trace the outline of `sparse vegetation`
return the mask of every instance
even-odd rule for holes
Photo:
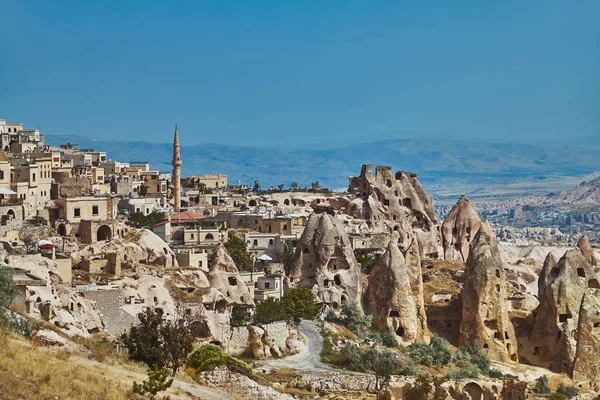
[[[551,390],[548,383],[548,378],[545,374],[537,379],[533,391],[538,394],[547,394],[551,393]]]
[[[159,368],[155,367],[153,368],[149,368],[147,373],[148,379],[140,384],[134,381],[132,389],[133,393],[139,394],[147,397],[151,400],[155,398],[156,394],[169,388],[173,384],[173,379],[169,379],[169,370],[165,368]]]
[[[570,399],[578,395],[579,391],[577,387],[573,386],[565,386],[562,382],[558,387],[556,391],[557,394],[563,395],[567,398]]]
[[[339,316],[332,312],[327,313],[326,318],[329,321],[337,323],[346,327],[353,333],[363,340],[368,336],[368,329],[370,328],[373,316],[365,314],[360,304],[356,302],[343,302]]]

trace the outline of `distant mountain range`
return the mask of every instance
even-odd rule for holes
[[[256,179],[265,187],[283,184],[287,186],[293,181],[298,181],[302,186],[318,180],[322,186],[337,189],[347,187],[348,176],[360,174],[361,164],[390,165],[396,170],[409,170],[417,173],[420,180],[431,193],[451,194],[455,186],[457,193],[479,192],[489,186],[508,185],[518,181],[535,183],[535,187],[544,189],[544,182],[556,182],[567,177],[583,177],[600,171],[600,160],[597,149],[577,147],[570,148],[539,145],[480,143],[464,140],[416,139],[387,139],[318,150],[312,149],[285,150],[274,148],[213,144],[184,145],[181,149],[183,162],[182,174],[226,173],[230,183],[251,183]],[[46,135],[46,142],[55,145],[68,142],[80,144],[81,148],[93,148],[106,152],[109,159],[124,161],[148,161],[153,169],[167,172],[171,170],[172,145],[168,143],[154,143],[139,141],[121,141],[97,139],[81,136]],[[547,190],[555,190],[556,186],[549,186]],[[573,184],[572,179],[565,187]]]

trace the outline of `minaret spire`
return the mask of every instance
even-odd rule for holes
[[[177,125],[175,125],[175,129],[173,147],[173,158],[172,162],[173,168],[173,175],[174,197],[174,210],[179,212],[181,203],[180,194],[181,196],[180,177],[180,168],[182,164],[180,153],[180,148],[178,130]]]

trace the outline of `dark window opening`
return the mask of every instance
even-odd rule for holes
[[[334,281],[336,285],[341,285],[341,281],[340,276],[339,274],[334,276]]]
[[[405,333],[405,329],[401,326],[396,330],[396,334],[401,337],[403,337]]]
[[[585,278],[586,276],[584,268],[577,268],[577,273],[579,277],[583,277]]]
[[[389,317],[394,318],[399,318],[400,316],[399,311],[395,310],[391,310],[389,313]]]
[[[559,322],[564,323],[565,321],[566,323],[568,319],[572,318],[572,315],[570,314],[566,314],[566,313],[564,314],[559,314]]]
[[[237,279],[234,277],[228,277],[228,281],[229,285],[235,286],[236,284],[237,286]]]

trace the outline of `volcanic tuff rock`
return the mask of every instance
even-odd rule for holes
[[[577,246],[587,261],[588,262],[593,266],[597,266],[597,262],[592,248],[586,235],[582,235],[577,244]]]
[[[576,351],[579,313],[584,295],[588,292],[588,288],[600,288],[592,267],[586,260],[580,251],[574,249],[567,251],[559,261],[553,266],[549,272],[543,271],[544,276],[548,272],[546,284],[541,278],[538,297],[540,304],[536,313],[536,319],[529,340],[533,348],[533,355],[529,357],[534,364],[549,368],[556,372],[567,372],[571,374]],[[552,267],[552,261],[549,256],[545,264],[545,269]]]
[[[432,258],[439,258],[442,254],[440,231],[440,223],[435,213],[432,202],[421,185],[416,178],[416,174],[404,171],[400,171],[393,175],[390,166],[377,166],[375,175],[371,175],[372,165],[363,165],[360,177],[350,177],[348,192],[356,197],[347,207],[346,212],[356,218],[365,220],[376,231],[384,232],[395,231],[399,233],[398,243],[405,249],[409,248],[413,241],[418,243],[420,254]]]
[[[492,360],[505,361],[518,361],[517,344],[513,325],[508,316],[507,303],[507,287],[506,278],[496,239],[488,222],[482,225],[471,244],[469,257],[465,266],[465,281],[462,294],[462,318],[460,326],[460,345],[465,345],[477,340]]]
[[[342,301],[360,302],[361,294],[361,271],[342,223],[335,217],[327,213],[314,214],[310,216],[297,246],[294,263],[291,269],[290,278],[290,284],[312,288],[317,291],[318,299],[323,301],[334,310],[338,310]]]
[[[465,195],[462,195],[449,214],[442,225],[442,236],[444,251],[444,259],[449,260],[466,262],[469,254],[469,245],[481,226],[481,220]]]
[[[223,294],[229,303],[236,303],[254,305],[254,301],[233,260],[223,245],[219,243],[212,253],[209,269],[208,277],[211,287],[215,288]]]
[[[378,264],[374,267],[369,276],[369,286],[367,292],[367,312],[373,315],[373,324],[377,329],[394,332],[401,344],[409,344],[415,341],[428,341],[430,334],[427,327],[427,318],[425,312],[423,294],[423,286],[418,255],[408,251],[404,256],[397,245],[398,234],[394,233],[392,239],[389,243],[386,251]]]
[[[593,292],[589,292],[584,295],[579,313],[579,319],[577,337],[577,347],[573,369],[573,380],[596,391],[600,391],[600,365],[597,358],[600,351],[600,290],[594,290]]]

